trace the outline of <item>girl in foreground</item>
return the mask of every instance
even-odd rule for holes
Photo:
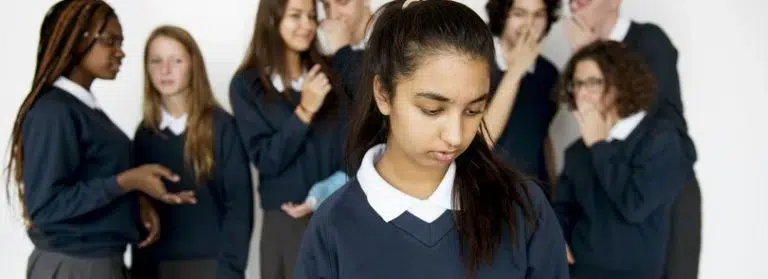
[[[518,172],[505,167],[484,142],[482,118],[487,103],[494,52],[492,36],[485,24],[473,11],[462,4],[453,1],[427,0],[423,1],[395,1],[386,5],[374,28],[366,55],[366,64],[359,105],[353,115],[346,150],[350,173],[355,175],[354,180],[327,199],[313,217],[303,240],[294,278],[468,278],[568,278],[565,245],[556,217],[539,187],[525,183]]]

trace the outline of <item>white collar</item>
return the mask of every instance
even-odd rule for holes
[[[52,85],[59,88],[72,95],[87,106],[92,109],[101,109],[94,95],[82,86],[63,76],[59,76]]]
[[[501,47],[500,40],[498,37],[494,37],[495,53],[495,57],[496,63],[498,67],[501,71],[506,71],[507,69],[507,63],[504,57]],[[532,74],[535,72],[536,61],[534,61],[534,62],[528,69],[527,73]]]
[[[628,33],[631,25],[631,20],[627,18],[622,17],[618,17],[616,24],[614,25],[608,38],[609,39],[614,41],[618,41],[620,42],[624,40]]]
[[[613,140],[625,140],[634,130],[640,123],[646,115],[646,111],[640,111],[616,122],[613,126],[609,131],[609,135],[605,140],[609,142]]]
[[[367,26],[367,29],[363,39],[359,42],[357,44],[351,45],[351,49],[356,51],[360,51],[365,49],[370,38],[372,31],[374,24],[375,26],[376,17],[372,14],[370,20],[369,18],[370,23],[371,24]]]
[[[271,76],[271,81],[273,85],[278,92],[282,92],[286,89],[279,74],[275,73],[274,72]],[[303,70],[302,74],[299,79],[291,81],[291,87],[294,91],[301,92],[305,78],[306,74],[306,70]]]
[[[159,130],[163,130],[167,128],[176,135],[180,135],[184,132],[186,128],[187,116],[189,114],[185,114],[178,118],[174,118],[165,108],[161,108],[162,115],[160,124],[159,125]]]
[[[373,147],[366,152],[356,176],[359,183],[367,198],[368,202],[377,214],[386,222],[390,222],[407,211],[425,222],[431,223],[442,215],[444,211],[452,209],[452,192],[455,175],[455,163],[451,164],[442,180],[434,192],[425,200],[421,200],[406,194],[398,190],[383,179],[375,168],[374,164],[384,152],[386,148],[385,144],[380,144]]]

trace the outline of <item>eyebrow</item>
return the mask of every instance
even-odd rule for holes
[[[437,93],[431,92],[421,92],[416,94],[416,97],[419,97],[433,100],[441,102],[447,102],[451,103],[454,102],[450,99]],[[474,99],[469,103],[472,104],[480,102],[487,100],[489,95],[488,93],[484,93],[484,94]]]

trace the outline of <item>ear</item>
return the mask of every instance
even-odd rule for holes
[[[380,77],[378,75],[374,77],[373,85],[374,97],[377,106],[382,115],[388,116],[391,112],[390,94],[383,88]]]

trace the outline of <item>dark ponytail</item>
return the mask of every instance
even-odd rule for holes
[[[23,122],[28,112],[43,93],[45,88],[50,87],[58,77],[69,73],[80,61],[96,40],[92,37],[86,37],[85,33],[92,30],[103,30],[107,24],[109,18],[116,16],[112,8],[104,2],[99,0],[62,0],[54,5],[46,15],[41,27],[36,66],[31,88],[19,109],[16,116],[12,132],[10,150],[11,154],[7,165],[6,194],[10,197],[11,179],[15,182],[18,198],[24,211],[23,216],[27,219],[27,213],[23,201],[23,147],[21,135]]]
[[[462,4],[446,0],[424,0],[411,3],[403,8],[404,1],[391,2],[382,7],[369,41],[365,56],[363,77],[358,97],[360,102],[353,110],[346,146],[346,165],[348,173],[356,173],[367,150],[377,144],[386,142],[389,132],[389,119],[379,112],[374,101],[373,82],[375,77],[379,78],[382,88],[392,99],[398,81],[411,75],[425,58],[434,55],[445,53],[475,57],[487,61],[489,76],[491,70],[494,54],[492,35],[485,24],[474,11]],[[483,140],[483,132],[479,132],[465,152],[456,159],[456,176],[453,191],[453,202],[459,210],[454,211],[454,217],[461,243],[462,256],[470,278],[482,264],[491,264],[505,234],[511,233],[513,241],[520,230],[518,226],[521,217],[527,223],[532,223],[533,215],[524,181],[519,173],[505,166]],[[480,131],[485,130],[482,123]]]

